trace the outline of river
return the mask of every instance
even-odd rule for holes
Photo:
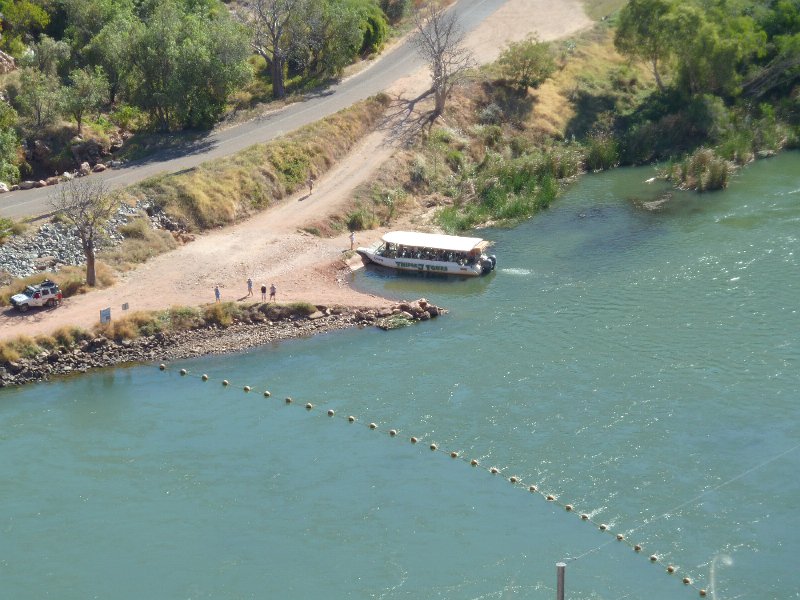
[[[442,318],[397,331],[353,330],[282,343],[235,355],[185,361],[162,372],[153,365],[116,369],[0,393],[0,597],[17,599],[266,598],[422,598],[469,599],[554,597],[555,563],[565,559],[568,599],[695,598],[702,587],[714,598],[800,599],[800,574],[793,563],[800,551],[800,306],[800,154],[789,153],[748,166],[722,194],[676,193],[660,211],[641,207],[667,191],[645,182],[652,169],[626,169],[580,178],[548,211],[514,228],[481,232],[495,241],[499,271],[485,278],[462,281],[403,276],[370,269],[355,276],[354,286],[399,298],[427,297],[451,311]],[[527,491],[532,483],[557,503]]]

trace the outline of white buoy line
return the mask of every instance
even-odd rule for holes
[[[610,540],[576,557],[566,560],[575,561],[604,547],[616,540],[619,543],[625,544],[638,554],[643,553],[643,545],[629,541],[624,533],[613,531],[608,524],[594,520],[589,512],[576,512],[574,504],[563,502],[554,494],[544,492],[538,485],[525,483],[515,474],[507,477],[509,483],[534,495],[538,495],[546,501],[559,506],[569,513],[574,513],[583,521],[594,526],[601,533],[613,536]],[[430,451],[445,454],[454,460],[458,460],[475,468],[479,468],[494,476],[502,473],[501,469],[495,465],[488,466],[482,465],[478,459],[465,457],[460,451],[450,451],[440,448],[436,442],[431,442],[428,447]],[[341,416],[333,409],[327,409],[324,414],[331,418],[339,418],[351,424],[358,424],[374,431],[381,428],[374,422],[361,422],[355,415]],[[661,566],[666,574],[673,575],[679,570],[678,566],[664,561],[657,552],[649,555],[650,563]],[[697,586],[691,576],[687,575],[680,578],[684,585],[697,591],[700,597],[707,597],[707,589]],[[181,377],[189,376],[196,377],[205,382],[212,381],[207,373],[197,375],[183,368],[178,371]],[[397,437],[400,432],[395,428],[386,430],[388,437]],[[303,406],[309,413],[317,408],[312,402],[307,402]],[[287,405],[295,404],[295,399],[287,395],[283,401]],[[409,442],[416,445],[423,438],[411,435]],[[248,385],[237,386],[246,394],[254,388]],[[223,387],[231,387],[231,382],[227,379],[219,380]],[[262,395],[266,398],[273,396],[270,390],[264,390]],[[164,362],[159,365],[161,372],[169,369]]]

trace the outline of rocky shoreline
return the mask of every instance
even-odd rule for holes
[[[37,356],[0,364],[0,387],[14,386],[43,381],[56,377],[88,372],[92,369],[158,361],[171,361],[206,355],[233,353],[274,342],[299,338],[355,327],[377,327],[387,330],[434,318],[447,311],[421,299],[413,302],[401,302],[382,309],[317,306],[317,311],[305,318],[295,315],[279,321],[246,322],[238,321],[227,327],[209,325],[203,328],[156,334],[118,341],[99,335],[69,348],[64,347],[41,353]]]

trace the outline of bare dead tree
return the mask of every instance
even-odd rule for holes
[[[434,96],[435,104],[432,120],[436,119],[444,110],[446,100],[455,85],[464,79],[466,72],[475,65],[472,54],[463,44],[464,36],[454,12],[446,10],[438,0],[432,0],[414,12],[414,20],[417,30],[414,39],[415,46],[430,68],[432,79],[431,92]]]
[[[239,19],[250,26],[252,33],[251,44],[255,52],[266,60],[270,68],[273,91],[273,97],[280,98],[285,96],[284,68],[291,53],[290,22],[292,18],[298,18],[306,12],[305,7],[309,0],[245,0],[237,14]]]
[[[105,183],[100,179],[85,178],[67,181],[55,188],[50,198],[50,202],[56,214],[60,215],[75,228],[75,232],[79,239],[86,259],[86,279],[88,286],[96,286],[95,253],[97,241],[103,233],[103,226],[119,207],[119,199],[117,195],[110,193]]]

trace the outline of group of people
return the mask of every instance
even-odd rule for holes
[[[424,248],[408,248],[402,245],[386,244],[380,255],[390,258],[406,258],[445,262],[455,262],[464,265],[473,262],[477,258],[469,253],[447,250]]]
[[[262,301],[272,301],[276,301],[276,294],[277,290],[275,285],[273,282],[269,288],[269,300],[267,298],[267,288],[266,284],[262,284],[261,288]],[[247,297],[253,296],[253,282],[252,278],[247,278]],[[219,284],[214,287],[215,300],[217,303],[221,302],[221,294]]]

